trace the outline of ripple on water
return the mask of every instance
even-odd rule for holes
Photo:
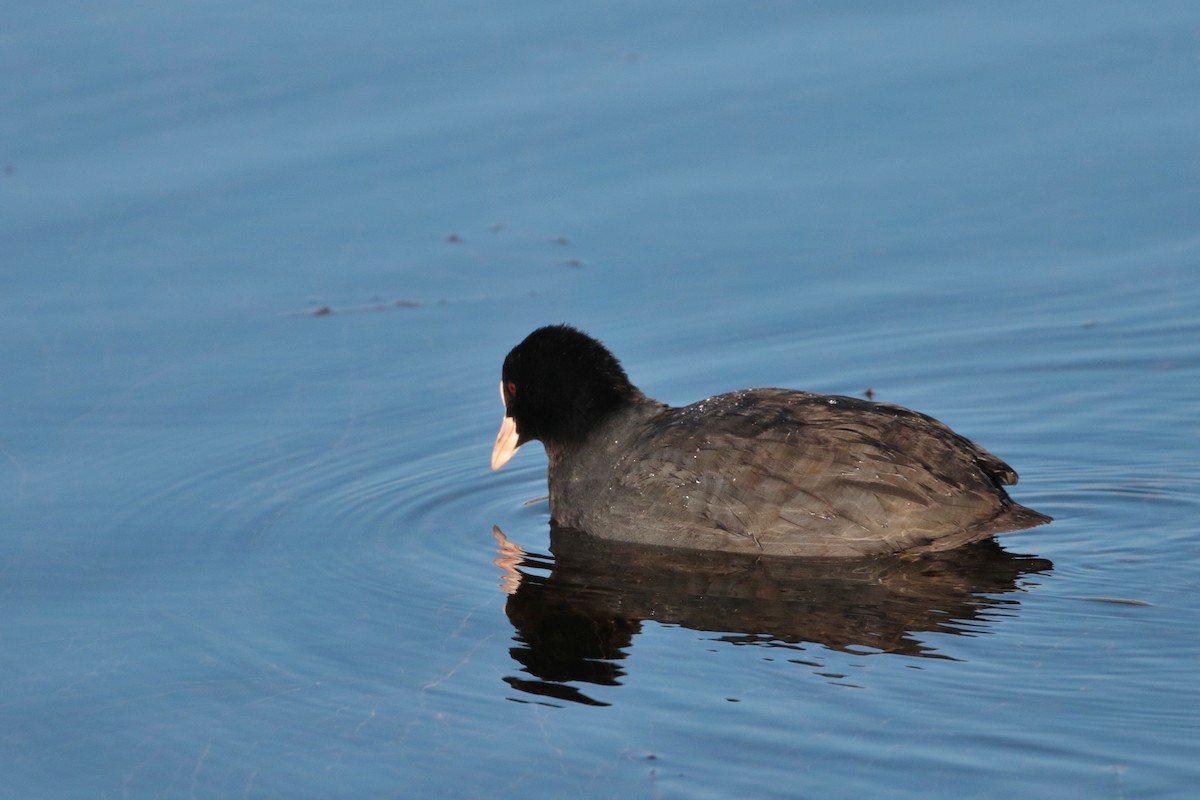
[[[151,437],[121,452],[119,462],[87,465],[125,475],[131,499],[106,531],[96,532],[95,569],[114,601],[138,606],[138,598],[155,597],[153,606],[136,608],[146,631],[172,630],[155,658],[229,660],[231,671],[264,690],[284,672],[295,686],[335,671],[343,681],[362,681],[377,675],[387,685],[401,669],[438,669],[436,658],[426,667],[412,663],[421,642],[457,631],[480,603],[502,606],[491,563],[491,516],[514,506],[514,481],[521,481],[522,470],[492,477],[486,461],[490,432],[469,435],[408,419],[403,427],[384,413],[371,418],[296,424],[265,437],[254,425],[217,438],[199,436],[181,447],[178,437]]]

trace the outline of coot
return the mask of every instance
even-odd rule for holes
[[[525,441],[541,440],[547,452],[551,518],[559,525],[608,539],[729,552],[812,557],[857,557],[884,553],[944,551],[998,533],[1046,524],[1051,518],[1014,502],[1002,487],[1017,483],[1017,473],[1001,460],[931,417],[894,405],[779,388],[749,389],[715,396],[685,407],[672,407],[649,398],[631,383],[619,362],[598,340],[568,325],[537,328],[505,357],[500,388],[506,412],[491,458],[492,470],[499,469]]]

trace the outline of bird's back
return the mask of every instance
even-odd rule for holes
[[[591,444],[550,465],[551,512],[557,521],[608,538],[733,552],[834,557],[949,549],[996,533],[1044,524],[1049,518],[1013,502],[1001,486],[1016,483],[1017,475],[1007,464],[931,417],[904,408],[855,399],[779,389],[753,389],[718,396],[678,409],[647,401],[619,413],[597,429]]]

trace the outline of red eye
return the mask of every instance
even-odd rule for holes
[[[506,384],[506,389],[510,397],[515,397],[517,391],[517,387],[515,383],[510,381]]]

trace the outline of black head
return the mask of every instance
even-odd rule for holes
[[[501,389],[507,414],[515,423],[518,445],[535,439],[551,445],[569,444],[581,440],[608,415],[640,397],[641,393],[632,384],[618,361],[602,343],[567,324],[538,328],[510,351],[503,364]]]

